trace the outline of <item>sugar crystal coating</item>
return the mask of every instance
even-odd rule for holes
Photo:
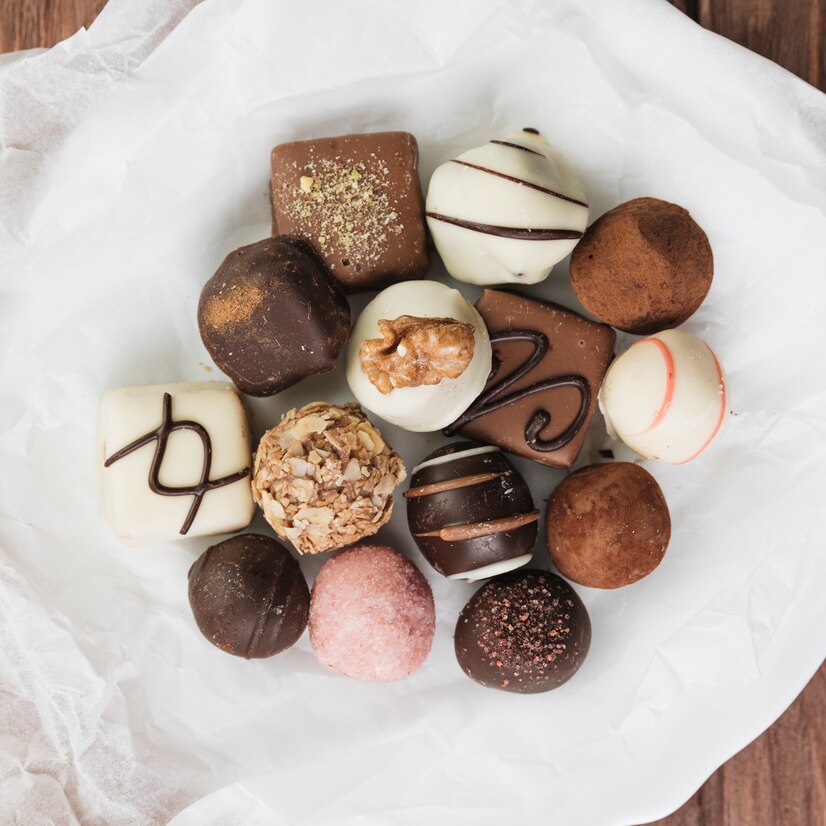
[[[435,630],[435,608],[430,586],[412,562],[390,547],[381,545],[361,545],[334,556],[320,570],[312,589],[309,621],[311,645],[318,660],[328,667],[360,680],[374,682],[386,682],[406,678],[423,664],[430,650]]]

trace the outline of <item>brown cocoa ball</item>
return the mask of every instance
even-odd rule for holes
[[[678,326],[696,311],[709,291],[713,276],[713,255],[707,236],[685,208],[662,200],[646,197],[631,200],[606,213],[590,226],[573,252],[570,267],[571,284],[582,305],[598,319],[619,329],[636,334],[649,334]]]
[[[621,587],[637,581],[651,573],[661,562],[670,539],[671,523],[667,503],[657,482],[646,470],[632,463],[617,462],[587,466],[569,475],[553,492],[549,500],[546,519],[548,549],[555,565],[564,576],[582,585],[608,589]]]

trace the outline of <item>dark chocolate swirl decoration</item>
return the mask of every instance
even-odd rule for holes
[[[116,452],[104,462],[104,467],[108,467],[141,447],[152,442],[156,442],[155,452],[150,467],[148,482],[150,488],[154,493],[164,496],[194,496],[193,502],[180,530],[180,534],[186,534],[191,527],[206,493],[211,490],[235,483],[251,473],[249,467],[230,475],[213,480],[209,478],[211,469],[212,455],[211,439],[206,429],[199,423],[187,420],[174,421],[172,417],[172,396],[168,393],[163,394],[162,422],[158,428],[145,434]],[[199,436],[202,442],[204,454],[201,477],[198,483],[192,486],[170,487],[162,484],[159,479],[160,471],[169,437],[175,430],[191,430]]]
[[[443,432],[450,437],[476,419],[514,403],[533,394],[560,387],[573,387],[580,392],[580,404],[577,413],[570,425],[554,438],[546,439],[540,435],[552,421],[550,412],[541,408],[533,413],[525,426],[525,439],[530,448],[538,452],[551,452],[559,449],[571,441],[580,430],[588,414],[591,401],[591,390],[587,379],[579,375],[564,375],[533,383],[524,388],[502,396],[507,389],[534,369],[542,360],[550,349],[550,342],[543,333],[529,330],[495,332],[490,338],[492,345],[508,342],[527,341],[534,345],[534,351],[523,364],[482,393],[466,411]],[[501,360],[495,356],[490,378],[494,378],[501,367]]]

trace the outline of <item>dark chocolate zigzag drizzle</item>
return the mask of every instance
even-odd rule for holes
[[[212,458],[212,449],[210,436],[204,427],[197,422],[186,420],[176,421],[172,420],[172,396],[168,393],[164,393],[162,419],[160,426],[135,440],[105,460],[104,467],[108,467],[143,446],[155,441],[156,446],[149,473],[148,483],[151,490],[158,495],[167,496],[193,496],[194,500],[179,533],[186,534],[191,527],[205,495],[208,491],[228,485],[241,480],[250,473],[250,467],[230,475],[213,480],[209,480]],[[191,430],[199,436],[203,445],[204,457],[200,481],[195,486],[169,487],[160,482],[159,475],[169,437],[175,430]]]
[[[519,240],[541,241],[552,240],[581,239],[583,233],[579,230],[513,227],[485,224],[444,215],[429,211],[425,214],[433,219],[473,231],[504,238]]]
[[[582,427],[591,403],[591,390],[587,379],[579,375],[565,375],[538,382],[503,396],[499,396],[521,378],[532,371],[542,360],[550,348],[549,340],[543,333],[529,330],[495,332],[490,338],[492,345],[513,341],[528,341],[534,345],[534,352],[522,365],[481,394],[465,413],[443,431],[445,435],[451,436],[476,419],[536,393],[560,387],[574,387],[580,392],[580,406],[573,421],[562,433],[551,439],[543,439],[540,434],[551,423],[551,413],[544,409],[539,409],[533,413],[525,428],[525,439],[530,448],[538,452],[551,452],[559,449],[571,441]],[[501,362],[497,357],[489,378],[495,377],[501,366]]]
[[[485,167],[480,165],[457,159],[453,159],[452,162],[482,172],[486,173],[535,190],[554,197],[587,208],[589,204],[551,189],[502,172]]]

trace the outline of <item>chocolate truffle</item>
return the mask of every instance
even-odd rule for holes
[[[618,462],[588,466],[573,473],[557,486],[549,500],[546,518],[548,547],[554,564],[563,575],[584,586],[609,589],[625,586],[645,577],[659,565],[667,549],[671,530],[670,516],[666,501],[656,480],[644,468],[631,463]]]
[[[569,254],[582,236],[588,221],[588,209],[583,188],[560,154],[550,147],[535,129],[527,128],[470,150],[437,168],[430,181],[426,206],[427,221],[437,249],[449,273],[458,280],[481,285],[509,283],[533,284],[545,279],[555,264]]]
[[[255,510],[250,491],[250,439],[245,409],[239,394],[229,383],[207,382],[126,387],[107,392],[101,400],[98,450],[104,517],[117,536],[134,545],[229,532],[247,527]]]
[[[684,207],[654,198],[639,198],[627,202],[606,213],[589,228],[573,253],[570,265],[571,284],[577,296],[587,310],[599,319],[620,329],[637,334],[648,334],[680,325],[696,311],[710,290],[713,274],[713,255],[707,236]]]
[[[445,430],[446,436],[458,432],[477,441],[490,443],[517,454],[551,466],[568,467],[575,461],[596,407],[599,388],[613,354],[615,334],[609,327],[592,322],[562,307],[502,291],[486,290],[476,305],[488,329],[494,351],[493,370],[483,392],[464,413]]]
[[[270,396],[311,375],[332,370],[348,336],[350,323],[350,310],[344,293],[308,244],[296,238],[280,237],[267,239],[241,248],[229,254],[215,274],[203,287],[198,308],[198,323],[203,343],[218,367],[229,376],[242,391],[253,396]]]
[[[435,606],[430,586],[412,562],[392,548],[381,545],[361,545],[336,555],[323,565],[313,585],[310,606],[310,640],[315,656],[325,666],[362,681],[387,682],[405,678],[419,668],[428,656],[435,632]]]
[[[347,349],[347,379],[354,396],[366,408],[387,421],[411,431],[434,431],[450,423],[476,398],[485,386],[491,367],[491,349],[485,324],[479,314],[460,292],[434,281],[419,281],[394,285],[384,290],[371,301],[357,319]]]
[[[515,569],[530,561],[537,534],[538,511],[534,507],[530,491],[524,479],[497,447],[480,445],[464,442],[446,446],[432,453],[413,470],[410,489],[406,492],[408,524],[415,541],[428,562],[440,573],[449,578],[473,581]]]
[[[252,484],[253,496],[277,535],[290,541],[299,553],[319,553],[350,545],[377,532],[390,518],[393,506],[392,492],[406,477],[402,460],[355,404],[338,406],[317,402],[287,412],[277,426],[265,433],[255,454]]]
[[[727,411],[727,392],[725,378],[718,359],[707,344],[693,335],[677,330],[669,330],[636,342],[611,364],[598,399],[609,432],[645,458],[674,463],[688,462],[703,453],[720,433]]]
[[[491,580],[472,596],[459,615],[454,638],[456,655],[460,666],[470,678],[485,686],[516,693],[539,693],[555,689],[571,678],[582,664],[590,648],[591,626],[587,610],[571,586],[561,578],[545,571],[528,569],[512,572]]]
[[[273,234],[284,233],[301,236],[312,243],[337,279],[350,291],[378,288],[393,282],[423,277],[429,266],[424,221],[422,195],[417,172],[418,149],[415,138],[407,132],[385,132],[308,140],[279,145],[272,150],[272,178],[271,182]]]
[[[206,638],[223,651],[249,659],[273,656],[292,646],[299,638],[307,625],[309,608],[309,590],[298,563],[281,544],[268,537],[254,534],[243,534],[209,547],[192,566],[189,572],[189,600],[197,625]]]

